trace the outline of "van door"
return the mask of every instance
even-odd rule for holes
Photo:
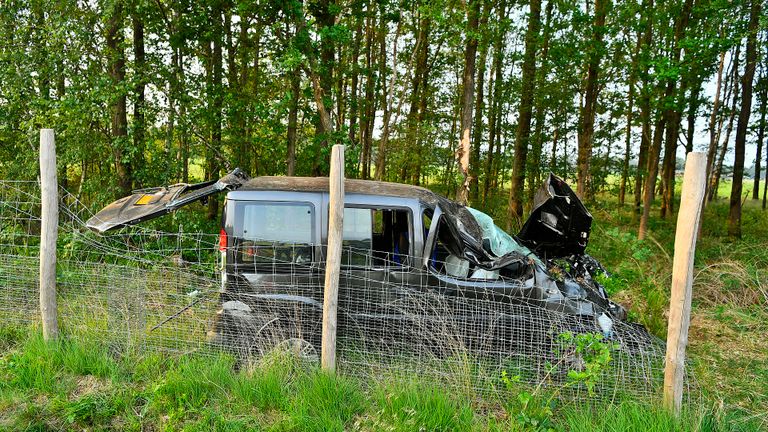
[[[345,197],[341,266],[339,281],[338,343],[342,347],[348,344],[357,346],[362,343],[374,345],[365,347],[372,353],[393,345],[394,340],[402,341],[408,339],[403,327],[407,318],[402,305],[410,290],[419,288],[421,272],[415,270],[420,260],[415,256],[413,209],[401,201],[388,197],[358,196],[353,195]],[[323,207],[327,212],[327,201]]]
[[[132,195],[116,200],[94,215],[86,222],[86,226],[91,229],[102,232],[135,224],[161,216],[189,204],[225,190],[236,190],[251,178],[238,168],[218,180],[192,184],[183,183],[167,186],[144,189],[134,191]]]

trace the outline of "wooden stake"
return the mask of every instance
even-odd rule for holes
[[[685,352],[688,340],[688,332],[690,320],[694,260],[695,248],[706,184],[706,154],[702,152],[690,152],[687,158],[681,196],[681,203],[677,221],[674,251],[671,292],[664,381],[664,406],[675,414],[679,415],[682,403],[683,386],[685,373]]]
[[[57,339],[58,335],[57,306],[56,295],[56,249],[58,230],[58,191],[56,157],[54,131],[50,129],[42,129],[40,133],[40,155],[41,217],[40,261],[39,265],[40,281],[40,310],[42,318],[42,324],[43,336],[45,340]]]
[[[332,150],[329,183],[329,221],[324,292],[321,352],[321,366],[323,370],[331,372],[335,371],[336,359],[337,304],[338,296],[338,287],[342,249],[343,227],[344,193],[344,145],[333,145]]]

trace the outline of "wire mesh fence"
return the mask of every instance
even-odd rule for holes
[[[501,389],[504,373],[532,386],[550,386],[575,397],[610,399],[623,394],[647,398],[658,398],[662,382],[664,345],[638,325],[616,320],[610,331],[587,342],[608,345],[612,361],[592,382],[574,382],[573,376],[586,370],[591,359],[572,335],[600,333],[594,318],[553,311],[524,296],[527,281],[495,275],[466,274],[460,289],[448,272],[457,263],[431,256],[426,266],[417,266],[418,257],[345,246],[339,285],[337,353],[340,371],[374,380],[417,376],[477,394]],[[318,361],[320,350],[324,270],[322,245],[240,241],[233,252],[240,255],[241,271],[222,273],[224,264],[218,236],[194,232],[162,232],[138,226],[122,229],[113,234],[97,234],[84,227],[92,212],[67,191],[61,190],[57,275],[59,314],[62,330],[71,337],[96,338],[116,350],[164,351],[205,354],[225,349],[245,363],[276,349],[291,351],[311,361]],[[0,186],[0,324],[27,325],[38,321],[39,188],[35,182],[1,181]]]

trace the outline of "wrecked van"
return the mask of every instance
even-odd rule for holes
[[[610,337],[614,321],[625,321],[626,311],[610,299],[596,278],[607,273],[597,261],[584,253],[589,239],[592,216],[563,179],[551,174],[537,193],[532,214],[515,237],[496,226],[490,216],[417,186],[364,180],[345,179],[342,267],[339,297],[339,333],[348,331],[350,338],[386,339],[407,329],[420,335],[434,331],[403,324],[415,315],[404,310],[404,297],[428,290],[433,299],[478,299],[496,304],[527,305],[492,326],[520,327],[509,319],[524,320],[547,311],[573,316],[581,330],[600,332]],[[101,233],[157,217],[219,192],[227,191],[222,213],[220,238],[221,266],[220,310],[211,336],[215,343],[250,350],[286,343],[297,349],[312,351],[319,347],[328,223],[329,187],[328,178],[280,177],[249,177],[238,169],[218,180],[194,185],[182,184],[136,191],[133,195],[114,202],[87,221],[87,226]],[[481,322],[486,314],[464,308],[458,313],[455,300],[449,308],[418,308],[439,322],[441,314],[450,313],[462,315],[457,321],[464,328],[483,329],[489,325]],[[503,331],[495,336],[501,339],[515,338],[511,333]]]

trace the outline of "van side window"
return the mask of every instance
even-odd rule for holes
[[[370,209],[356,208],[345,208],[343,219],[342,263],[345,265],[358,266],[363,266],[367,265],[369,255],[372,248],[373,230],[373,213]]]
[[[312,205],[305,203],[285,203],[249,202],[238,204],[236,221],[240,221],[234,226],[235,243],[238,261],[245,263],[312,263],[313,226],[314,222]]]
[[[344,213],[342,264],[353,266],[398,266],[407,265],[411,252],[411,234],[409,215],[409,211],[402,209],[376,209],[368,208],[346,207]]]

